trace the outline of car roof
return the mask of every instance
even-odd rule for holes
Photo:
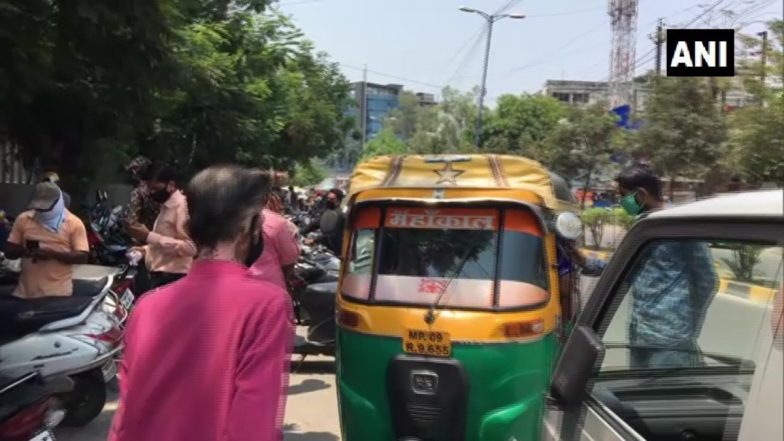
[[[770,190],[738,193],[710,198],[658,211],[650,214],[648,218],[657,219],[664,218],[703,217],[780,217],[784,216],[784,189]]]

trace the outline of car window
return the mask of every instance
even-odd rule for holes
[[[777,325],[781,320],[780,308],[774,312],[774,303],[782,285],[782,247],[755,243],[696,240],[662,240],[649,243],[641,251],[619,285],[611,307],[603,318],[598,331],[607,351],[591,386],[591,395],[645,439],[738,440],[743,422],[759,416],[759,410],[751,405],[761,399],[782,410],[781,380],[776,387],[760,388],[759,383],[782,377],[780,358],[781,347],[777,343]],[[777,353],[779,362],[770,355]]]

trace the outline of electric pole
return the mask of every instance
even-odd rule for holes
[[[484,58],[482,78],[481,81],[481,88],[478,103],[478,115],[475,132],[475,144],[477,148],[480,146],[482,126],[483,122],[484,104],[484,100],[486,93],[486,82],[489,58],[494,20],[490,19],[488,22],[488,31]]]
[[[763,31],[757,34],[762,38],[761,57],[761,81],[764,88],[766,79],[766,68],[768,45],[768,31]]]
[[[367,106],[368,102],[367,97],[367,66],[365,63],[363,70],[363,76],[361,96],[361,106],[360,110],[362,121],[361,125],[362,135],[362,150],[364,150],[366,146],[367,126]]]
[[[661,75],[661,61],[662,57],[661,54],[662,50],[662,46],[664,42],[663,25],[663,19],[659,18],[656,33],[654,41],[656,47],[655,68],[656,75],[657,77]]]

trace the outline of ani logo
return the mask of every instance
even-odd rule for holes
[[[668,29],[666,46],[667,52],[667,64],[666,68],[667,76],[716,77],[730,77],[735,75],[734,56],[734,29]]]

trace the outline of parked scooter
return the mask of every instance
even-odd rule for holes
[[[300,364],[309,355],[334,355],[335,345],[335,299],[340,262],[338,258],[323,246],[304,247],[300,260],[295,266],[295,278],[291,282],[296,324],[307,327],[307,333],[305,337],[297,335],[293,352],[301,356]]]
[[[59,402],[53,395],[51,391],[36,373],[31,373],[16,378],[0,376],[0,440],[7,441],[54,441],[52,430],[62,421],[64,414]]]
[[[128,315],[121,300],[111,289],[115,277],[110,275],[99,280],[74,280],[74,291],[71,297],[52,297],[36,299],[22,299],[14,297],[0,297],[0,375],[15,377],[36,370],[47,383],[53,385],[65,376],[73,381],[73,387],[69,389],[57,388],[56,392],[67,412],[62,424],[72,426],[84,426],[99,415],[106,401],[106,383],[115,377],[117,371],[114,358],[121,350],[122,321]],[[110,312],[106,300],[111,295],[115,310]]]

